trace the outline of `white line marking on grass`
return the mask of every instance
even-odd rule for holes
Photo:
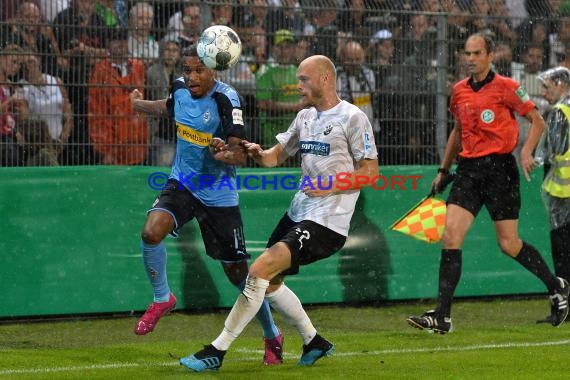
[[[470,351],[488,349],[518,348],[531,347],[540,347],[551,346],[570,345],[570,340],[564,340],[560,341],[540,342],[503,343],[499,344],[476,345],[470,346],[456,346],[440,347],[424,348],[402,349],[392,349],[356,352],[340,352],[334,351],[333,356],[345,356],[368,355],[397,354],[415,353],[434,352],[449,352]],[[263,353],[263,351],[259,350],[238,349],[235,351],[246,353]],[[293,357],[296,355],[287,353],[284,355]]]
[[[462,346],[435,347],[429,348],[401,349],[390,349],[374,351],[350,352],[336,352],[332,355],[342,357],[362,355],[402,354],[409,353],[440,352],[449,352],[470,351],[492,349],[538,347],[570,345],[570,339],[566,340],[541,342],[525,342]],[[74,372],[89,370],[131,368],[157,366],[175,366],[180,364],[176,361],[171,361],[167,362],[160,362],[140,364],[138,363],[122,363],[96,364],[84,366],[54,367],[56,368],[37,368],[15,369],[0,370],[0,375],[28,374],[37,373]],[[237,349],[236,352],[248,354],[254,354],[263,353],[262,350]],[[247,358],[232,359],[235,361],[257,361],[260,359],[251,357]],[[298,355],[290,354],[286,354],[287,357],[295,357]]]
[[[405,349],[391,349],[376,351],[364,351],[363,353],[371,355],[388,354],[420,353],[427,352],[450,352],[469,351],[489,349],[517,348],[534,347],[570,345],[570,340],[561,340],[563,341],[539,342],[530,343],[532,342],[509,343],[495,344],[452,347],[439,347],[427,348]],[[344,353],[335,353],[334,356],[352,356],[360,353]]]
[[[86,370],[93,369],[106,369],[119,368],[138,367],[139,365],[135,363],[116,363],[114,364],[106,364],[86,366],[59,367],[51,368],[40,368],[20,369],[16,369],[4,370],[0,371],[0,375],[24,374],[29,373],[39,373],[62,372],[70,372]]]
[[[58,367],[50,368],[38,368],[18,369],[0,370],[0,375],[26,374],[37,373],[71,372],[90,370],[110,369],[131,368],[154,366],[169,366],[180,365],[176,362],[164,362],[160,363],[145,364],[133,363],[120,363],[98,364],[83,366]]]

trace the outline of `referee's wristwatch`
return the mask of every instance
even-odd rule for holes
[[[449,175],[449,173],[450,173],[448,169],[442,168],[438,168],[437,172],[445,175]]]

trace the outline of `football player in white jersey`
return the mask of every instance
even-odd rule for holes
[[[302,180],[289,208],[274,230],[267,244],[268,248],[250,266],[245,288],[239,296],[225,323],[222,333],[209,345],[199,352],[180,359],[181,364],[197,372],[220,368],[226,351],[255,315],[265,299],[289,323],[297,329],[304,343],[299,365],[311,366],[320,358],[331,354],[335,346],[318,334],[296,295],[283,283],[285,275],[297,274],[301,265],[306,265],[330,256],[342,248],[345,242],[361,185],[366,182],[355,178],[372,178],[378,174],[378,162],[372,127],[366,115],[357,107],[340,99],[337,92],[335,66],[329,58],[317,54],[302,61],[297,70],[298,90],[306,108],[299,112],[287,131],[277,135],[278,144],[264,151],[259,144],[244,142],[250,157],[262,166],[269,167],[277,166],[300,151],[302,159]]]

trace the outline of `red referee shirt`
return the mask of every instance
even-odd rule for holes
[[[450,105],[450,110],[456,120],[460,123],[462,134],[462,149],[460,156],[468,158],[479,157],[495,153],[500,154],[511,153],[517,145],[519,130],[514,111],[523,117],[536,106],[530,99],[525,89],[512,79],[495,73],[494,78],[476,92],[472,88],[468,83],[469,77],[454,84]]]

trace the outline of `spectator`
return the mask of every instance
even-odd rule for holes
[[[229,26],[232,24],[234,12],[236,1],[234,0],[213,0],[211,7],[212,16],[211,25],[224,25]]]
[[[508,8],[508,13],[511,17],[512,27],[516,30],[524,20],[528,18],[529,15],[526,6],[525,2],[520,0],[506,0],[505,3],[507,10]]]
[[[492,32],[492,23],[493,21],[491,13],[490,15],[491,8],[489,0],[472,0],[471,3],[470,10],[471,16],[467,23],[467,27],[469,34],[477,33],[478,32],[483,33],[487,33]]]
[[[64,154],[64,164],[79,165],[93,163],[94,157],[88,138],[87,115],[88,110],[87,103],[88,90],[86,84],[89,79],[92,67],[95,61],[107,55],[106,44],[106,36],[109,30],[105,26],[104,21],[94,10],[95,3],[91,0],[70,0],[70,7],[57,14],[53,22],[54,31],[58,44],[62,51],[63,56],[69,59],[69,69],[62,78],[67,87],[69,98],[73,108],[74,120],[70,143]]]
[[[163,39],[164,41],[177,40],[181,48],[187,47],[197,42],[197,38],[201,35],[201,22],[204,17],[201,11],[201,6],[197,3],[190,3],[184,7],[180,13],[180,27],[176,29],[169,27],[169,32]],[[172,16],[171,20],[177,18],[178,13]]]
[[[369,13],[366,8],[366,4],[365,0],[347,0],[339,18],[338,24],[341,30],[345,31],[348,37],[359,42],[365,47],[368,42],[369,37],[372,33],[372,27],[368,21]]]
[[[290,30],[282,29],[275,33],[272,50],[271,62],[264,65],[256,72],[256,91],[255,95],[260,118],[260,145],[271,148],[276,142],[275,137],[278,133],[285,132],[301,107],[297,86],[295,52],[297,45],[294,34]]]
[[[311,39],[308,55],[313,55],[320,54],[328,57],[335,62],[337,61],[337,50],[339,43],[339,39],[338,12],[338,3],[334,0],[301,0],[301,5],[307,16],[314,30],[314,34]]]
[[[14,91],[11,80],[18,75],[21,67],[21,59],[22,49],[16,45],[8,45],[0,50],[0,105],[1,103],[0,135],[3,140],[12,136],[15,125],[15,118],[13,112],[14,103],[18,100],[14,95]]]
[[[255,73],[261,64],[265,63],[267,56],[267,45],[266,32],[256,21],[255,17],[245,15],[243,18],[237,19],[235,24],[231,25],[240,37],[242,45],[242,56],[244,57],[244,61],[248,62],[251,71]]]
[[[23,94],[23,98],[27,101],[29,109],[31,115],[44,121],[47,126],[49,134],[58,153],[62,153],[64,145],[68,142],[73,126],[73,119],[71,105],[68,98],[66,89],[61,79],[43,72],[39,57],[32,53],[24,56],[22,63],[22,77],[18,83],[21,87]]]
[[[378,133],[380,127],[373,107],[374,101],[373,99],[376,88],[376,84],[374,71],[364,64],[366,59],[364,48],[358,41],[352,40],[344,45],[341,51],[340,58],[340,64],[337,68],[337,90],[341,99],[353,104],[360,108],[367,116],[374,132]]]
[[[298,39],[295,50],[295,62],[300,62],[309,56],[309,48],[310,44],[309,39],[308,37],[303,35]]]
[[[403,58],[401,91],[402,90],[399,114],[400,120],[404,119],[399,128],[404,129],[398,133],[403,138],[402,145],[406,146],[405,155],[399,164],[422,164],[435,163],[438,159],[434,149],[435,133],[435,124],[429,115],[435,115],[436,99],[436,89],[438,58],[436,47],[436,28],[429,25],[427,17],[423,14],[413,14],[410,19],[411,27],[405,37],[407,45],[401,50],[409,54]]]
[[[104,21],[106,27],[113,28],[120,27],[124,28],[128,26],[128,20],[127,7],[126,0],[97,0],[95,7],[95,13],[99,15]]]
[[[550,62],[550,67],[558,65],[558,63],[566,59],[566,56],[570,55],[570,50],[567,49],[570,45],[570,18],[566,17],[560,20],[558,32],[554,41],[555,43],[550,45],[550,52],[554,51],[555,55],[554,58],[551,53],[549,64]],[[552,63],[556,60],[556,64]]]
[[[563,2],[560,0],[546,0],[541,2],[527,2],[527,9],[529,14],[529,18],[523,21],[519,27],[519,45],[533,40],[531,37],[534,26],[538,23],[542,23],[545,27],[546,35],[549,46],[547,50],[548,55],[546,62],[546,67],[552,67],[557,66],[558,62],[557,54],[562,53],[564,48],[559,38],[560,22],[566,18],[561,17],[561,7]]]
[[[281,6],[273,7],[269,10],[268,16],[270,28],[267,32],[271,37],[277,30],[284,29],[291,31],[298,40],[304,33],[305,27],[305,19],[300,6],[299,5],[298,0],[281,0]]]
[[[101,60],[96,63],[89,81],[89,137],[96,153],[100,154],[100,163],[108,165],[139,165],[144,163],[147,157],[148,145],[148,131],[146,117],[134,112],[130,99],[130,92],[136,89],[143,89],[145,78],[145,67],[142,61],[134,58],[128,59],[128,39],[126,31],[117,28],[111,37],[109,44],[109,57]]]
[[[267,0],[238,0],[233,15],[232,25],[233,24],[239,23],[239,20],[245,18],[253,18],[253,24],[260,27],[268,34],[272,34],[271,31],[273,26],[269,23],[268,15],[269,11],[268,7]]]
[[[417,10],[422,11],[420,12],[435,13],[440,12],[442,11],[441,7],[440,2],[439,0],[416,0],[417,5],[416,6]]]
[[[511,46],[508,42],[504,41],[497,41],[493,61],[493,67],[496,72],[504,76],[511,77],[512,75],[512,63],[514,58],[514,54],[513,50]]]
[[[199,5],[201,1],[195,0],[173,1],[157,1],[153,0],[149,1],[153,6],[155,15],[153,23],[155,27],[154,33],[160,42],[167,34],[173,31],[178,31],[182,29],[182,12],[183,8],[193,3]],[[207,4],[204,0],[203,4]],[[205,9],[206,5],[204,5]]]
[[[37,53],[42,61],[42,66],[46,73],[57,76],[61,75],[63,71],[68,67],[68,62],[62,56],[52,29],[50,25],[42,21],[42,15],[39,7],[34,2],[24,2],[19,5],[12,29],[12,33],[8,36],[4,42],[6,44],[14,44],[30,50]]]
[[[544,46],[540,44],[527,44],[521,56],[521,62],[512,62],[511,69],[512,78],[526,88],[528,94],[541,112],[544,112],[548,102],[545,100],[542,94],[542,85],[538,77],[544,65]]]
[[[527,0],[526,5],[529,17],[532,18],[546,18],[550,17],[557,18],[563,16],[563,9],[566,4],[566,0]]]
[[[455,59],[459,56],[458,52],[463,50],[463,43],[468,36],[467,22],[470,16],[468,11],[462,8],[456,0],[442,0],[441,2],[442,12],[448,13],[448,32],[447,30],[449,44],[448,55],[451,67],[455,67],[456,62]]]
[[[158,62],[149,67],[147,72],[146,87],[147,99],[154,100],[164,99],[168,97],[170,87],[174,80],[182,75],[181,66],[181,50],[178,41],[174,40],[170,41],[166,40],[161,43],[160,58]],[[155,166],[170,166],[176,150],[176,127],[172,120],[165,115],[149,117],[149,123],[151,139],[151,146],[149,160],[149,164]]]
[[[545,57],[544,61],[545,65],[548,61],[548,58],[550,54],[550,50],[548,38],[547,25],[543,20],[537,20],[525,30],[529,34],[523,38],[520,35],[513,52],[514,54],[513,60],[517,62],[521,61],[522,52],[528,44],[539,44],[543,46],[545,53]]]
[[[468,76],[469,76],[469,63],[468,58],[463,49],[457,53],[457,57],[456,59],[457,63],[455,67],[454,74],[451,81],[449,91],[450,96],[452,92],[452,85],[456,82],[461,80]]]
[[[137,2],[131,9],[129,13],[129,35],[128,40],[129,52],[129,56],[133,58],[141,59],[148,65],[152,64],[159,56],[159,44],[151,33],[153,27],[154,17],[154,11],[153,6],[146,2]]]
[[[403,96],[399,90],[401,84],[400,65],[394,65],[394,56],[395,50],[392,31],[385,29],[381,29],[375,33],[370,40],[369,47],[370,66],[375,72],[376,91],[373,105],[378,116],[378,123],[379,129],[376,133],[376,141],[382,153],[380,157],[381,165],[392,165],[403,161],[402,156],[402,145],[406,144],[404,137],[404,128],[400,125],[402,101]]]
[[[22,111],[27,110],[27,103],[20,97],[15,94],[12,84],[11,78],[15,77],[20,70],[22,49],[16,45],[9,45],[0,50],[0,145],[2,145],[0,160],[0,166],[17,166],[17,153],[14,147],[14,131],[17,121],[22,114]]]
[[[268,8],[268,0],[241,0],[243,4],[243,2],[247,1],[247,3],[251,8],[251,12],[254,17],[256,25],[261,27],[265,29],[269,27],[268,16],[269,9]]]
[[[560,58],[562,59],[559,61],[559,65],[570,69],[570,54],[563,54]],[[565,46],[566,51],[569,51],[570,53],[570,46]]]
[[[53,22],[54,19],[58,13],[69,7],[70,0],[39,0],[39,4],[42,14],[44,20],[49,23]]]
[[[375,80],[378,88],[382,88],[391,75],[393,68],[395,48],[393,40],[393,35],[391,31],[386,29],[383,29],[376,32],[369,41],[369,48],[368,61],[370,65],[376,72]]]
[[[395,37],[401,37],[401,25],[405,25],[409,24],[409,11],[413,10],[416,5],[412,4],[413,0],[403,0],[395,2],[392,0],[364,0],[366,12],[365,24],[370,26],[372,31],[386,28],[391,30]]]
[[[493,16],[491,20],[491,30],[495,33],[496,39],[506,41],[513,45],[516,43],[519,36],[514,26],[514,21],[512,16],[511,16],[504,0],[494,0],[489,2],[490,6],[490,10],[489,13]]]
[[[43,119],[33,117],[29,117],[19,122],[15,134],[19,152],[20,166],[59,166],[58,157],[58,151],[54,146],[47,125]]]
[[[436,29],[432,26],[430,26],[427,16],[423,14],[413,14],[410,19],[410,23],[408,29],[404,31],[402,38],[396,48],[398,54],[397,59],[398,62],[404,62],[409,57],[413,56],[417,57],[419,54],[423,54],[427,53],[428,45],[432,45],[435,40]]]
[[[242,51],[237,63],[227,70],[218,72],[217,77],[222,81],[229,84],[238,90],[243,99],[245,124],[250,126],[249,132],[255,134],[259,127],[255,95],[256,87],[256,82],[255,73],[260,65],[265,62],[265,54],[266,46],[265,33],[259,26],[255,25],[253,18],[242,18],[233,28],[240,37],[242,45]],[[247,137],[251,139],[251,134]]]
[[[427,17],[429,26],[432,27],[436,27],[437,19],[434,13],[443,12],[439,0],[417,0],[415,9],[422,12],[425,12]]]
[[[258,42],[264,44],[258,49],[257,58],[257,65],[252,69],[255,71],[259,65],[264,62],[269,53],[269,45],[265,41],[267,36],[271,37],[273,34],[273,26],[269,23],[268,14],[268,9],[267,0],[238,0],[239,5],[237,5],[233,14],[233,18],[232,25],[251,25],[251,27],[257,35],[252,36]]]
[[[526,45],[525,50],[521,56],[522,62],[512,62],[512,78],[525,88],[527,93],[540,112],[543,113],[548,109],[548,102],[542,95],[543,90],[541,81],[539,79],[539,75],[543,65],[544,55],[544,49],[542,45]],[[525,117],[521,117],[517,115],[517,119],[519,126],[518,144],[514,151],[515,157],[519,157],[521,149],[526,141],[531,124]]]

